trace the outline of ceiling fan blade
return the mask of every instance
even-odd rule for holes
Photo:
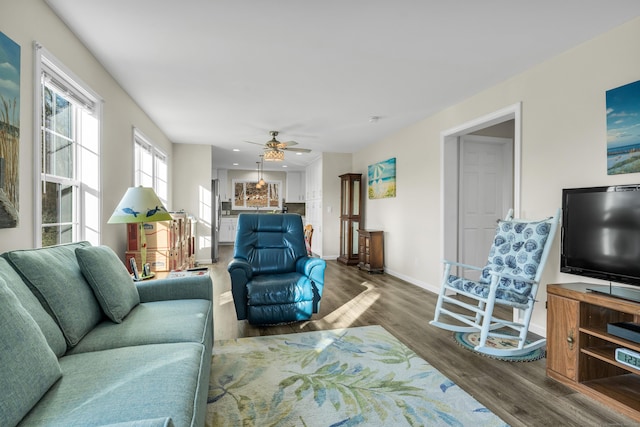
[[[280,142],[281,145],[286,146],[291,146],[299,144],[295,141],[287,141],[285,142]]]
[[[258,143],[250,141],[245,140],[244,142],[257,145],[265,147],[264,146],[264,144],[262,143]]]
[[[308,153],[312,151],[313,150],[302,148],[295,148],[283,147],[282,150],[284,150],[294,152]]]

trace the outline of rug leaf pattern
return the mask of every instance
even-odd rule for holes
[[[215,342],[207,410],[207,426],[336,426],[375,425],[413,426],[428,425],[461,426],[505,426],[504,422],[379,326],[363,327],[250,338]]]

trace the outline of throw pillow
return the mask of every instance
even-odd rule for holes
[[[514,220],[512,221],[499,221],[495,238],[488,257],[488,262],[483,270],[479,282],[487,284],[491,282],[490,271],[498,272],[531,280],[535,278],[547,238],[551,229],[550,220],[546,220],[534,222],[522,222]],[[508,288],[517,293],[526,297],[531,293],[532,283],[502,278],[497,289]]]
[[[75,248],[90,246],[90,242],[77,242],[42,248],[10,251],[2,254],[10,263],[20,275],[48,312],[60,326],[69,346],[74,346],[91,330],[101,321],[104,315],[91,287],[87,282],[81,271],[75,256]]]
[[[6,259],[0,257],[0,278],[4,280],[8,287],[15,295],[25,309],[37,323],[55,354],[60,358],[67,352],[67,344],[64,336],[60,328],[53,318],[47,313],[45,309],[37,298],[20,276],[17,271],[13,269]]]
[[[92,288],[105,314],[114,322],[120,323],[134,307],[140,303],[139,295],[135,285],[125,266],[112,249],[106,246],[95,246],[76,249],[76,256],[82,272]]]
[[[42,332],[34,320],[20,303],[16,296],[8,287],[4,280],[0,278],[0,346],[0,388],[4,396],[0,400],[0,426],[12,426],[18,423],[62,375],[58,360],[48,344]]]

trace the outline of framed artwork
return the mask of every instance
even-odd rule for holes
[[[19,213],[18,192],[19,182],[19,149],[20,127],[20,46],[14,42],[0,31],[0,177],[0,228],[17,228]]]
[[[396,158],[392,158],[368,166],[368,199],[377,199],[395,197],[396,195]]]
[[[606,92],[607,140],[607,174],[610,175],[640,172],[640,133],[638,129],[640,125],[640,80],[611,90]]]
[[[249,181],[233,180],[234,196],[232,205],[232,209],[237,210],[255,209],[262,210],[277,210],[281,209],[281,201],[280,192],[281,182],[267,182],[266,186],[258,187],[258,181]]]

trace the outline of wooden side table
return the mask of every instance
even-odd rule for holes
[[[371,273],[384,273],[384,249],[383,238],[384,232],[381,230],[369,230],[359,229],[359,258],[358,269],[365,270]]]

